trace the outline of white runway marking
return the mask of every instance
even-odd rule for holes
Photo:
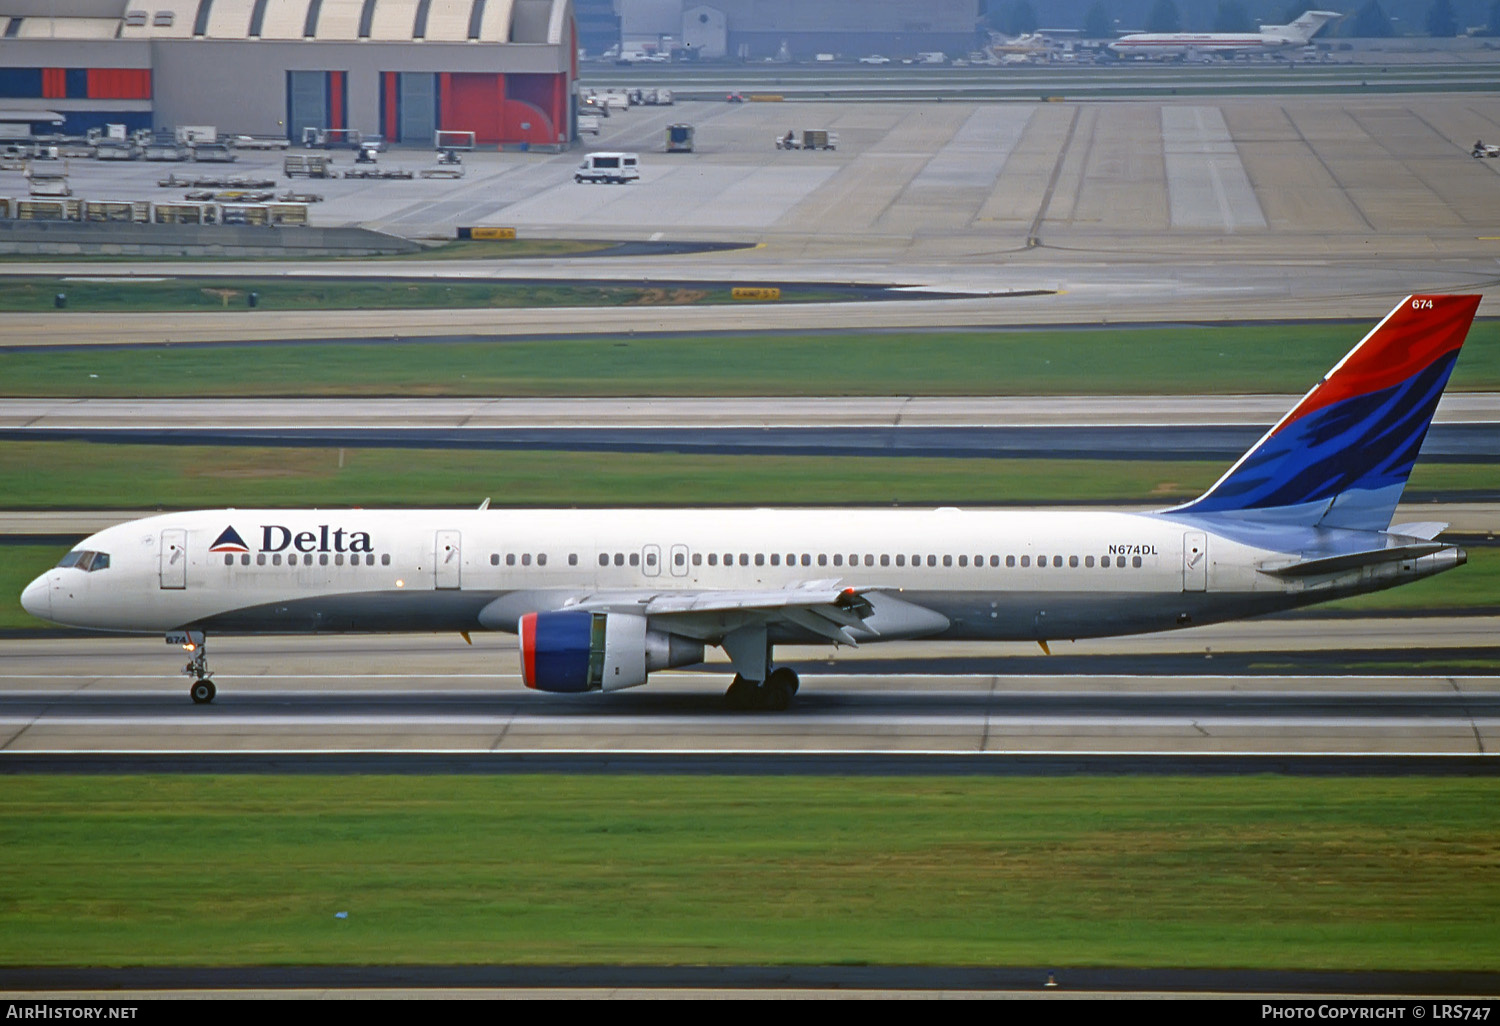
[[[961,188],[992,189],[1036,108],[996,105],[978,107],[963,124],[948,143],[942,146],[911,181],[909,189],[932,188],[946,190]]]
[[[1219,228],[1230,231],[1240,228],[1267,228],[1266,220],[1220,110],[1215,107],[1164,107],[1160,110],[1171,223],[1173,228]]]

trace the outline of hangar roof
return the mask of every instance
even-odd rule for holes
[[[56,0],[51,12],[43,15],[32,0],[0,0],[0,31],[10,38],[86,38],[251,40],[357,42],[525,43],[561,45],[567,42],[572,0]]]

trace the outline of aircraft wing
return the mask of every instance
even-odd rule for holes
[[[634,613],[648,617],[654,628],[713,644],[744,628],[793,628],[836,644],[858,645],[861,639],[912,637],[938,633],[948,628],[951,622],[941,614],[897,597],[878,587],[849,587],[836,580],[808,581],[786,589],[601,593],[583,597],[568,608]]]
[[[811,581],[786,589],[677,591],[626,595],[589,595],[571,608],[634,613],[647,616],[655,626],[688,637],[715,643],[729,633],[747,626],[791,625],[838,644],[859,644],[851,630],[879,637],[881,632],[869,622],[875,609],[859,589],[839,586],[836,581]]]

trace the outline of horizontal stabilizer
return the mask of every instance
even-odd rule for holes
[[[1405,537],[1417,538],[1428,541],[1432,540],[1449,527],[1448,522],[1414,522],[1392,525],[1388,533]]]
[[[1339,572],[1364,566],[1419,558],[1449,548],[1447,544],[1435,542],[1419,543],[1300,561],[1282,565],[1271,565],[1263,564],[1259,568],[1262,572],[1284,577],[1300,577]]]

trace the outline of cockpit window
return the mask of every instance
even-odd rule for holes
[[[66,568],[75,567],[86,572],[96,571],[108,568],[111,559],[107,553],[84,550],[75,550],[66,554],[57,565],[58,568]]]

